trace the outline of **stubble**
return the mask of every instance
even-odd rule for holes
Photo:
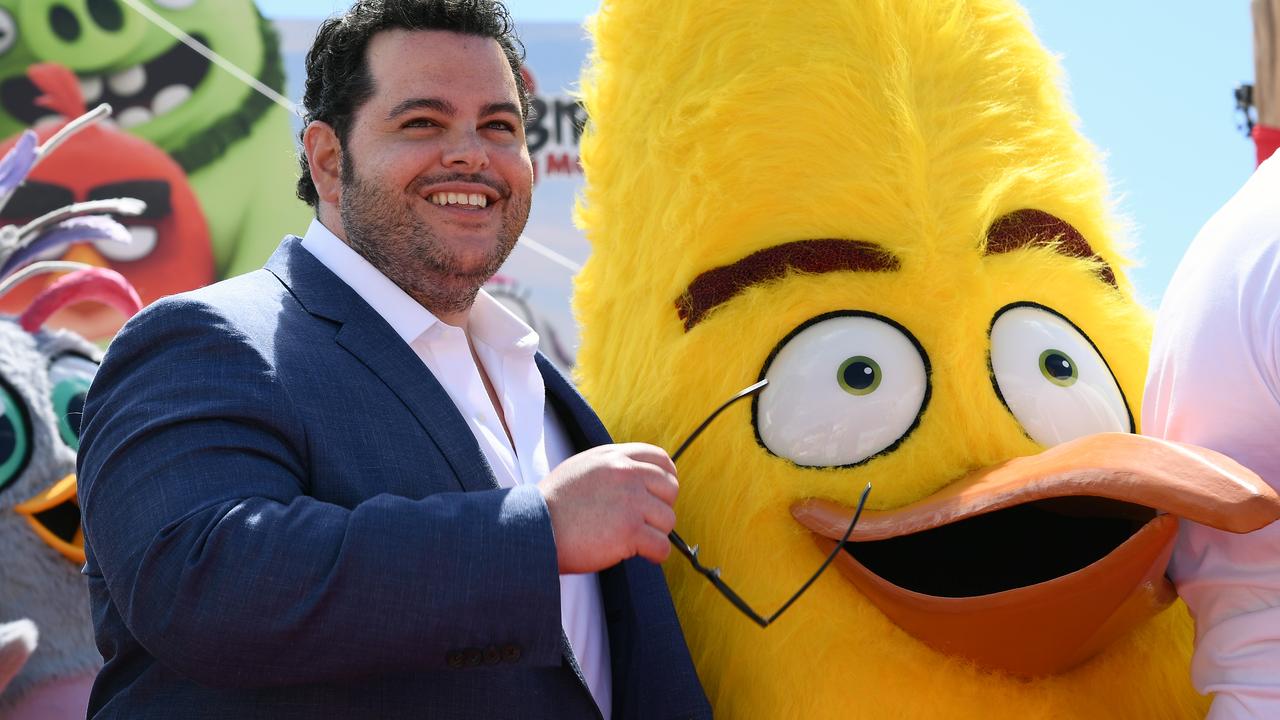
[[[418,215],[411,203],[424,202],[416,193],[386,193],[359,176],[344,153],[342,165],[342,191],[339,211],[348,244],[388,278],[424,307],[438,316],[463,312],[470,308],[481,286],[495,274],[515,246],[527,220],[530,198],[516,194],[501,181],[458,173],[419,178],[415,186],[457,181],[482,183],[495,189],[504,200],[502,222],[490,251],[479,262],[465,261],[452,251],[440,235],[448,230],[434,227]]]

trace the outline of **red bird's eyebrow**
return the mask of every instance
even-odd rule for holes
[[[676,309],[687,333],[713,310],[753,286],[780,279],[790,272],[817,274],[836,272],[874,272],[897,271],[900,267],[900,261],[885,248],[871,242],[842,239],[810,239],[790,242],[760,250],[728,265],[717,267],[702,273],[694,279],[675,302]]]
[[[1094,250],[1082,234],[1067,222],[1047,212],[1031,209],[1024,209],[1007,214],[996,220],[988,230],[984,255],[1002,254],[1027,247],[1047,247],[1067,257],[1092,260],[1098,264],[1097,273],[1102,280],[1113,287],[1118,287],[1113,270]]]

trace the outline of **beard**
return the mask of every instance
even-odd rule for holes
[[[530,205],[529,195],[513,193],[509,185],[500,179],[460,173],[446,173],[416,179],[409,194],[393,192],[378,187],[358,175],[347,153],[343,153],[341,170],[342,190],[339,210],[348,243],[371,264],[425,308],[437,315],[465,312],[470,308],[481,286],[495,274],[515,246],[526,223]],[[425,202],[413,189],[444,182],[468,182],[484,184],[494,189],[504,201],[502,222],[492,247],[478,260],[465,260],[447,243],[443,235],[447,230],[426,221],[415,212],[414,203]]]

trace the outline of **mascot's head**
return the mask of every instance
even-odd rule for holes
[[[679,530],[757,610],[771,611],[805,581],[848,525],[852,506],[868,481],[874,486],[854,543],[779,622],[763,631],[749,622],[677,556],[668,563],[668,577],[696,663],[717,711],[730,717],[1173,717],[1204,711],[1187,678],[1192,626],[1163,576],[1177,522],[1159,509],[1224,527],[1249,530],[1276,516],[1275,499],[1238,465],[1135,436],[1150,322],[1133,297],[1097,154],[1078,133],[1056,82],[1059,70],[1031,32],[1024,11],[1006,0],[669,0],[606,0],[593,24],[596,51],[583,83],[590,124],[582,146],[588,186],[579,217],[593,246],[574,301],[583,328],[579,370],[585,391],[617,437],[673,447],[722,400],[762,378],[766,389],[725,413],[680,460]]]
[[[214,279],[214,263],[208,224],[194,192],[183,171],[167,154],[146,140],[102,123],[78,131],[37,166],[0,212],[0,223],[25,223],[70,203],[120,197],[143,199],[147,209],[140,215],[120,218],[132,235],[131,243],[87,242],[32,247],[8,260],[11,267],[26,259],[65,259],[113,269],[126,277],[147,304],[163,296],[206,285]],[[86,112],[80,86],[71,70],[55,64],[40,64],[27,69],[31,79],[44,93],[38,101],[48,110],[66,119],[42,126],[34,132],[42,143]],[[53,322],[95,340],[112,336],[122,320],[118,313],[97,303],[68,306]],[[14,290],[0,304],[0,311],[17,312],[26,307],[47,283],[36,280]],[[0,145],[2,151],[13,149],[21,135]]]

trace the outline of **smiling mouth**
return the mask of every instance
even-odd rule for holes
[[[970,660],[982,667],[1027,677],[1057,674],[1079,665],[1174,601],[1176,592],[1165,574],[1180,517],[1231,532],[1250,532],[1280,518],[1280,496],[1252,472],[1214,452],[1130,434],[1103,434],[1082,438],[1028,457],[977,470],[922,501],[892,511],[866,511],[836,564],[842,575],[899,627],[938,651]],[[820,548],[829,552],[848,525],[853,509],[823,500],[805,500],[792,506],[794,518],[813,533]]]
[[[116,121],[124,128],[136,127],[175,110],[193,96],[210,69],[210,61],[180,42],[163,54],[147,62],[105,74],[77,74],[85,104],[90,105],[101,102],[111,104]],[[0,83],[0,106],[23,124],[34,126],[50,116],[49,110],[36,105],[35,100],[44,94],[25,76],[15,76]],[[206,46],[206,40],[197,34],[194,39]]]
[[[430,203],[440,206],[452,206],[464,209],[484,209],[490,202],[485,195],[477,193],[438,192],[430,194],[427,198]]]

